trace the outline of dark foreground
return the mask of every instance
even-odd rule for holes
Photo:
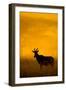
[[[40,66],[36,60],[33,60],[29,59],[31,60],[25,59],[22,60],[20,60],[20,75],[21,79],[23,77],[35,77],[48,76],[57,76],[58,72],[57,74],[58,70],[57,72],[58,68],[56,67],[58,67],[57,62],[57,60],[54,60],[54,65],[49,65],[51,64],[47,65],[44,65],[41,69]]]

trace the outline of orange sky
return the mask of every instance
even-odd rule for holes
[[[20,12],[20,55],[21,59],[23,57],[27,57],[27,58],[31,57],[32,59],[33,55],[32,51],[34,48],[38,48],[39,50],[39,54],[48,55],[50,55],[55,57],[59,56],[57,54],[58,44],[57,46],[58,42],[57,43],[58,39],[58,24],[57,26],[58,22],[58,15],[56,14],[44,13],[24,12]]]

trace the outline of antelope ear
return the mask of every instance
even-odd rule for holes
[[[39,50],[38,51],[39,53]]]
[[[36,57],[34,54],[34,59]]]
[[[33,49],[32,52],[34,52]]]

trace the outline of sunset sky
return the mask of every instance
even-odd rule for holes
[[[58,52],[57,54],[58,50],[57,52],[58,46],[58,16],[57,14],[49,13],[43,13],[27,12],[20,12],[20,58],[25,58],[23,57],[29,58],[33,58],[33,54],[32,51],[34,48],[38,48],[39,50],[39,54],[45,55],[49,56],[50,55],[57,58],[58,54],[57,56]]]

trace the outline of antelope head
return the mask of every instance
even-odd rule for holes
[[[38,48],[35,48],[31,51],[34,53],[34,57],[36,57],[36,54],[37,56],[39,51]]]

